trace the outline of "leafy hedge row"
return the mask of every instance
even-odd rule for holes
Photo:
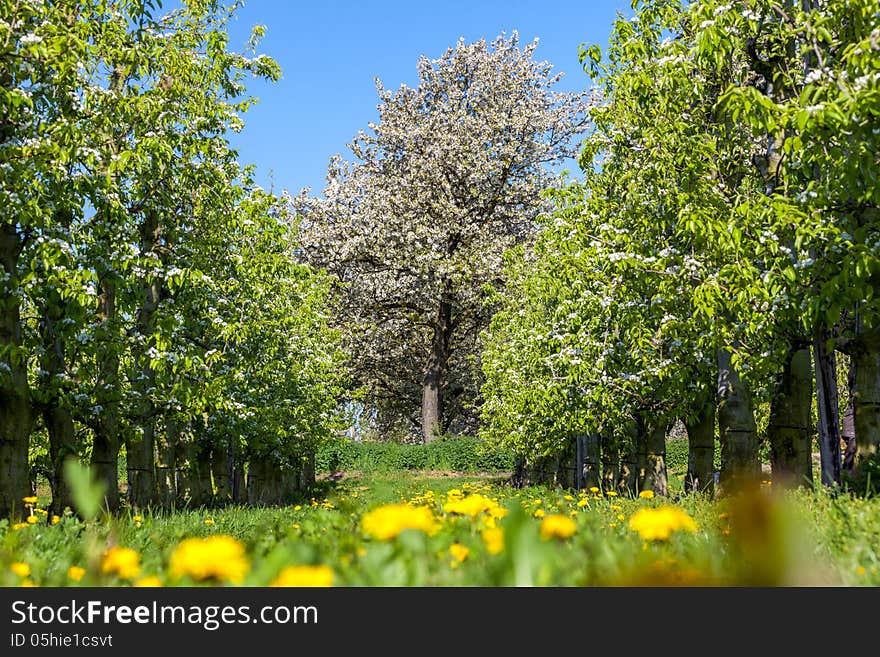
[[[425,445],[386,443],[359,443],[344,439],[331,441],[321,446],[316,455],[317,472],[333,472],[339,470],[353,470],[365,472],[407,470],[441,470],[472,473],[477,472],[501,472],[514,470],[514,453],[510,450],[490,448],[481,440],[468,437],[459,437],[446,439]]]

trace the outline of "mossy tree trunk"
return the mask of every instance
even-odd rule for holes
[[[752,396],[748,387],[732,364],[730,351],[720,348],[717,353],[718,371],[718,382],[717,391],[719,436],[721,447],[721,461],[720,484],[726,493],[757,480],[760,472],[758,454],[757,435]]]
[[[811,486],[813,481],[811,448],[812,438],[812,371],[809,348],[798,348],[792,350],[779,376],[771,404],[768,428],[768,437],[771,449],[772,474],[774,483],[783,486]]]
[[[688,438],[688,469],[684,484],[685,492],[698,492],[711,496],[714,492],[714,469],[716,406],[715,400],[708,396],[694,414],[685,420],[685,425]]]

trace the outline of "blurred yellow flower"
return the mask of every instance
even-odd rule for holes
[[[37,523],[39,519],[36,515],[29,515],[26,519],[27,523],[32,525]]]
[[[376,508],[366,513],[362,518],[361,525],[364,532],[371,537],[381,540],[389,540],[397,536],[406,529],[413,529],[429,533],[433,532],[439,527],[430,509],[423,506],[413,507],[406,504],[391,504]]]
[[[589,488],[589,492],[596,494],[600,492],[600,488],[594,486]]]
[[[563,515],[555,514],[543,518],[540,528],[541,537],[545,539],[558,538],[564,539],[568,538],[574,534],[576,530],[576,523],[569,517]]]
[[[81,580],[85,574],[85,569],[81,567],[73,565],[74,566],[70,566],[67,572],[67,577],[72,580],[77,582]]]
[[[866,575],[866,568],[860,565],[856,569],[856,573],[861,576]]]
[[[302,506],[300,505],[296,505],[293,510],[296,511],[300,511],[302,508]]]
[[[630,518],[629,525],[630,529],[637,532],[643,540],[667,540],[672,532],[680,530],[691,532],[695,532],[697,527],[695,522],[688,513],[677,507],[667,505],[654,509],[644,508],[639,510]]]
[[[623,519],[624,521],[625,517],[623,514],[618,514],[617,517],[617,519],[622,521]]]
[[[271,582],[270,586],[277,587],[329,587],[333,585],[334,574],[333,570],[327,565],[320,565],[314,566],[305,565],[301,566],[289,566],[284,568],[275,579]]]
[[[19,530],[25,528],[29,526],[28,523],[24,522],[20,522],[12,525],[12,529],[15,530]]]
[[[611,497],[615,497],[619,494],[617,492],[613,491],[608,491],[604,494],[607,496]]]
[[[240,583],[250,568],[243,544],[235,538],[224,535],[216,535],[204,538],[190,538],[183,541],[176,547],[170,558],[169,567],[172,576],[176,578],[189,576],[196,580],[212,580]]]
[[[654,498],[655,495],[653,490],[644,490],[639,493],[639,497],[645,499],[650,499]]]
[[[467,515],[473,517],[484,511],[489,511],[498,507],[498,503],[494,500],[479,494],[472,494],[462,498],[450,499],[443,505],[444,512],[461,515]]]
[[[60,523],[60,516],[57,515],[53,515],[51,518],[51,523],[53,524],[57,524],[59,521]]]
[[[132,579],[138,576],[140,572],[140,554],[131,548],[114,546],[103,553],[101,567],[101,571],[106,574],[117,574],[120,578],[127,579]]]
[[[29,588],[30,587],[35,587],[39,586],[32,581],[28,579],[25,579],[21,581],[20,586],[21,587]]]
[[[25,578],[31,575],[31,568],[27,563],[21,562],[15,562],[10,565],[10,570],[21,578]]]
[[[160,578],[156,576],[146,576],[134,582],[133,587],[149,588],[155,588],[162,587],[163,584]]]
[[[210,526],[215,525],[215,521],[211,518],[207,518],[204,520],[204,524]]]
[[[563,496],[563,499],[567,501],[574,501],[575,498],[571,495],[567,494]]]
[[[539,508],[534,511],[533,516],[537,518],[543,518],[546,514],[546,513],[543,509]]]
[[[504,548],[504,533],[502,529],[498,528],[487,528],[482,533],[482,537],[486,546],[487,552],[491,555],[496,555],[502,552]]]
[[[618,511],[622,510],[622,507],[618,505],[612,505],[610,506],[611,510]]]
[[[589,498],[585,497],[584,497],[577,502],[577,506],[582,508],[588,505],[589,505]]]
[[[138,515],[134,515],[132,518],[132,520],[136,522],[140,522],[143,520],[142,516]]]
[[[38,508],[34,510],[34,513],[38,515],[48,516],[48,511],[41,509]]]
[[[449,551],[454,560],[461,562],[464,561],[467,557],[470,551],[467,547],[459,543],[455,543],[450,546]]]
[[[25,504],[32,505],[37,503],[38,498],[35,496],[30,496],[22,498],[22,500]]]

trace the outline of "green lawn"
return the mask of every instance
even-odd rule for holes
[[[502,476],[431,476],[403,472],[353,475],[336,482],[322,482],[317,497],[284,508],[195,510],[139,517],[127,514],[86,524],[68,515],[54,524],[36,510],[37,523],[16,528],[0,522],[0,585],[15,586],[26,582],[44,586],[156,584],[240,584],[262,586],[279,580],[288,584],[329,583],[339,586],[407,585],[558,586],[638,584],[657,585],[795,584],[880,585],[880,501],[802,492],[779,494],[767,486],[752,494],[717,502],[688,497],[676,499],[630,499],[541,488],[510,489]],[[212,537],[213,541],[186,541]]]

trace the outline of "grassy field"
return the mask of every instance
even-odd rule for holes
[[[351,474],[338,481],[323,481],[316,497],[284,508],[195,510],[159,515],[125,515],[84,523],[71,515],[52,520],[40,511],[41,498],[34,504],[35,523],[12,526],[0,522],[0,584],[7,586],[224,585],[446,586],[721,585],[880,585],[880,501],[807,492],[777,494],[770,486],[716,503],[692,497],[624,499],[595,492],[581,494],[544,488],[510,489],[502,475],[427,475],[418,472],[378,473]]]

